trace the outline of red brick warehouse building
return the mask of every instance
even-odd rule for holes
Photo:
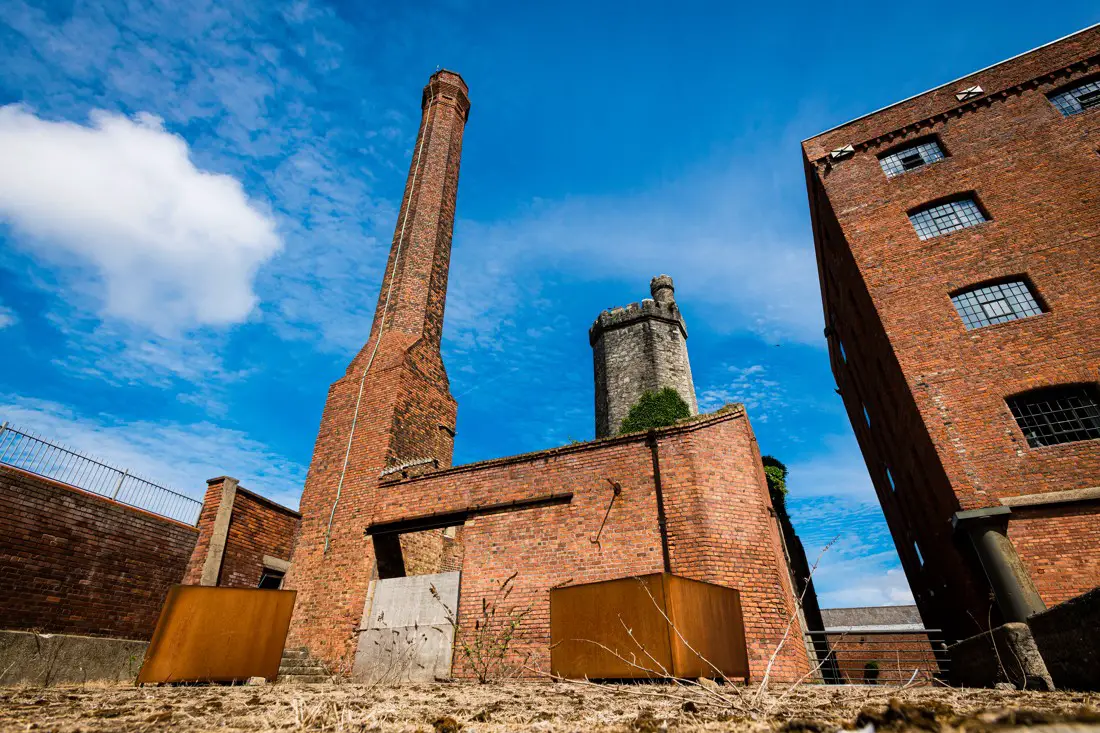
[[[802,143],[832,369],[926,627],[941,627],[949,638],[965,638],[1001,622],[1016,621],[1100,585],[1100,149],[1100,26],[1095,26],[847,123]]]
[[[772,653],[787,639],[771,671],[772,679],[793,681],[811,672],[786,547],[771,503],[757,445],[743,407],[736,405],[661,430],[617,436],[535,453],[451,468],[456,412],[440,350],[463,133],[470,107],[467,85],[458,74],[442,70],[432,76],[422,95],[423,114],[369,340],[330,389],[300,506],[301,525],[284,586],[298,591],[288,646],[302,648],[336,674],[360,672],[366,643],[380,614],[371,612],[385,582],[453,570],[461,571],[461,595],[455,590],[458,634],[475,623],[481,603],[505,577],[516,577],[511,603],[531,608],[518,631],[516,647],[530,653],[531,663],[546,669],[549,661],[549,592],[552,587],[663,571],[740,590],[751,678],[762,675]],[[466,674],[461,657],[454,657],[455,673]],[[661,296],[672,298],[669,279]]]

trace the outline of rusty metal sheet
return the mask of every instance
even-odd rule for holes
[[[295,591],[175,585],[170,589],[138,677],[137,683],[191,682],[208,681],[231,682],[261,676],[272,682],[277,676],[296,595]]]
[[[714,667],[727,677],[747,678],[748,672],[743,622],[737,590],[662,573],[552,589],[550,595],[551,673],[569,678],[612,679],[635,679],[671,676],[680,678],[720,676]]]
[[[682,678],[716,677],[715,666],[726,677],[748,679],[749,674],[744,626],[739,592],[731,588],[665,574],[665,590],[670,619],[680,634],[673,633],[671,637],[673,664],[676,676]]]
[[[672,667],[667,625],[658,609],[664,610],[664,592],[661,574],[654,574],[550,589],[551,673],[566,678],[625,679],[660,677]]]

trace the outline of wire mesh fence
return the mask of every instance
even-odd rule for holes
[[[930,683],[934,679],[943,679],[949,672],[945,640],[939,629],[883,631],[837,630],[807,632],[807,640],[821,662],[821,671],[825,683],[840,684],[899,685],[911,683]]]
[[[0,427],[0,463],[48,478],[121,503],[192,525],[197,523],[202,504],[198,501],[125,470],[116,468],[104,462],[3,423]]]

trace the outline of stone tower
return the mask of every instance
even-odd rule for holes
[[[426,538],[411,535],[384,545],[364,536],[378,503],[380,475],[397,467],[449,467],[452,459],[456,411],[440,352],[463,133],[470,107],[467,86],[458,74],[444,70],[432,75],[422,94],[422,118],[369,339],[339,380],[330,387],[300,505],[302,523],[285,586],[298,592],[288,645],[305,647],[335,672],[349,670],[370,581],[375,578],[401,576],[412,563],[422,573],[438,560],[444,542],[441,530]]]
[[[675,302],[672,277],[661,275],[652,279],[650,286],[652,299],[602,312],[590,329],[590,343],[593,349],[595,384],[596,438],[615,435],[629,411],[646,390],[656,391],[666,387],[674,387],[688,405],[693,416],[698,410],[686,345],[687,332],[684,320]]]

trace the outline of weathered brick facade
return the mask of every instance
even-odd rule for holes
[[[1100,74],[1100,28],[1094,27],[806,140],[803,147],[832,368],[926,626],[943,628],[949,638],[964,638],[1002,620],[1004,608],[990,608],[991,580],[965,530],[974,521],[956,513],[969,512],[1008,524],[1006,534],[1047,606],[1100,583],[1095,555],[1100,536],[1100,497],[1089,491],[1100,485],[1100,440],[1087,440],[1031,448],[1006,403],[1006,398],[1042,386],[1097,383],[1100,360],[1100,164],[1100,109],[1063,117],[1047,96]],[[961,289],[1008,277],[1029,281],[1047,310],[1040,315],[967,330],[949,298]],[[974,196],[989,221],[921,241],[907,215],[920,207],[960,194]],[[885,176],[879,157],[934,137],[947,157],[893,177]],[[981,87],[962,100],[956,96],[973,87]]]
[[[257,587],[265,568],[265,558],[289,563],[301,518],[300,514],[241,487],[235,488],[222,554],[212,584],[224,587]],[[218,513],[222,505],[224,476],[209,482],[197,526],[199,535],[183,580],[184,584],[200,584],[207,559]]]
[[[179,582],[197,537],[195,528],[10,467],[0,465],[0,628],[145,640],[152,636],[167,589]]]
[[[521,628],[517,652],[530,652],[532,663],[549,670],[549,588],[559,585],[583,583],[663,571],[664,565],[659,524],[653,453],[647,434],[630,435],[458,467],[385,483],[374,513],[375,525],[466,512],[469,516],[462,530],[464,545],[458,634],[477,618],[482,598],[492,598],[495,586],[516,572],[515,588],[508,605],[533,609]],[[753,432],[741,405],[654,433],[665,515],[671,573],[736,588],[741,592],[751,675],[759,679],[790,622],[792,630],[772,670],[773,679],[793,681],[810,671],[794,595]],[[622,485],[597,544],[593,543],[610,502],[612,480]],[[464,674],[462,655],[456,655],[456,674]]]
[[[675,301],[673,279],[665,274],[652,279],[650,286],[652,299],[602,312],[590,329],[589,336],[594,361],[596,438],[605,437],[617,434],[630,409],[646,391],[655,392],[667,387],[675,389],[688,405],[690,414],[697,415],[698,409],[686,344],[687,330],[683,317]]]
[[[469,108],[466,86],[456,74],[444,71],[433,75],[423,97],[423,117],[370,339],[329,393],[301,503],[302,523],[285,586],[299,591],[288,646],[303,646],[335,672],[349,673],[372,580],[462,568],[458,634],[476,618],[476,610],[498,582],[517,572],[513,603],[529,603],[534,610],[522,629],[520,643],[544,669],[548,667],[548,605],[551,585],[615,578],[664,570],[739,589],[744,607],[752,674],[759,676],[789,627],[791,633],[771,673],[776,680],[795,680],[810,671],[797,606],[756,443],[741,406],[651,435],[633,435],[451,469],[456,410],[439,351],[463,129]],[[611,480],[624,486],[598,544],[593,542],[611,495]],[[660,297],[662,312],[683,332],[668,286]],[[657,496],[663,485],[667,531],[662,533]],[[459,654],[457,672],[465,673]]]
[[[443,70],[433,75],[422,96],[423,115],[370,337],[343,377],[330,388],[300,506],[303,522],[285,587],[299,591],[288,644],[305,647],[335,670],[349,671],[370,579],[390,572],[377,570],[374,543],[363,534],[375,511],[380,473],[391,466],[428,461],[433,468],[451,466],[456,409],[439,351],[447,284],[463,131],[470,107],[467,87],[459,75]],[[442,536],[405,539],[404,564],[422,567],[437,561],[422,555],[443,542]]]
[[[1090,591],[1100,583],[1100,533],[1097,526],[1100,521],[1100,514],[1094,502],[1082,502],[1067,506],[1052,506],[1014,509],[1008,528],[1008,534],[1028,568],[1032,578],[1046,604],[1050,607]]]

